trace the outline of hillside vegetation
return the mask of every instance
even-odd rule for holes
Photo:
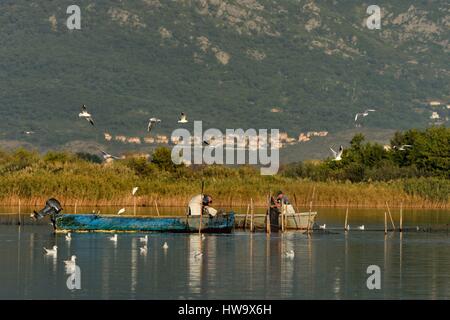
[[[168,134],[177,126],[177,116],[182,111],[187,112],[191,120],[204,120],[204,127],[227,128],[278,128],[294,136],[309,130],[325,130],[333,133],[353,128],[353,114],[370,106],[378,111],[364,120],[364,127],[382,129],[401,129],[426,126],[431,112],[423,106],[430,99],[448,101],[450,89],[449,55],[450,51],[450,4],[447,0],[427,1],[377,1],[383,11],[382,30],[368,30],[365,25],[367,4],[357,1],[300,0],[190,0],[78,1],[82,14],[82,29],[70,31],[66,28],[67,8],[73,1],[48,1],[4,0],[0,5],[0,141],[5,146],[12,147],[20,145],[45,150],[60,147],[72,148],[77,140],[79,150],[91,143],[104,143],[103,132],[107,131],[114,135],[144,136],[148,117],[156,116],[163,120],[156,132]],[[96,121],[96,128],[90,128],[88,122],[78,119],[79,108],[83,103],[88,105]],[[23,136],[22,130],[34,130],[35,135]]]

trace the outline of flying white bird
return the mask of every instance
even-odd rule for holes
[[[132,190],[132,195],[135,195],[139,188],[140,187],[134,187]]]
[[[144,246],[139,248],[140,250],[140,254],[144,254],[143,255],[147,254],[148,249],[146,244],[145,246],[144,244]]]
[[[102,150],[100,150],[104,159],[107,160],[111,159],[116,160],[120,160],[120,158],[112,155]]]
[[[344,150],[342,145],[341,145],[338,152],[334,151],[330,146],[330,150],[332,151],[334,158],[333,160],[335,161],[339,161],[343,159],[342,158],[343,150]]]
[[[156,124],[161,122],[161,120],[157,118],[150,118],[149,121],[147,130],[149,131],[147,132],[151,132],[151,131],[156,125]]]
[[[183,112],[181,112],[180,116],[180,120],[179,118],[178,123],[186,123],[188,122],[187,117],[187,115]]]
[[[28,135],[32,135],[36,132],[32,131],[23,131],[23,134]]]
[[[372,109],[369,109],[365,110],[366,111],[360,113],[356,113],[354,120],[356,122],[358,119],[358,117],[365,117],[369,115],[369,112],[374,112],[377,110]]]
[[[72,255],[70,260],[66,260],[64,261],[66,272],[71,273],[73,273],[75,271],[76,261],[76,256],[74,255]]]
[[[358,230],[363,230],[361,231],[365,230],[365,226],[363,225],[359,226],[358,225]]]
[[[407,147],[408,148],[412,148],[412,145],[406,144],[404,145],[399,146],[401,147],[395,146],[393,146],[393,150],[394,149],[401,151],[405,151]]]
[[[47,255],[52,255],[56,256],[57,254],[57,247],[55,244],[52,249],[48,249],[44,247],[45,253]]]
[[[294,258],[295,254],[293,250],[289,250],[291,251],[287,251],[284,253],[285,257],[290,258],[292,258],[290,259]]]
[[[109,241],[110,240],[114,242],[117,242],[118,239],[117,234],[113,234],[115,235],[111,237],[109,237]]]
[[[117,213],[119,215],[125,212],[127,210],[125,208],[121,208]]]
[[[81,113],[79,113],[79,117],[82,118],[86,119],[92,126],[94,126],[94,122],[90,113],[88,113],[87,108],[84,104],[83,104],[81,108]]]
[[[65,239],[65,240],[70,242],[72,238],[71,237],[71,233],[70,232],[66,234]]]
[[[139,238],[140,242],[147,243],[148,243],[148,235],[145,235],[145,237],[141,237]]]
[[[166,241],[163,245],[163,249],[166,249],[166,251],[169,247]]]
[[[319,229],[324,230],[326,229],[326,224],[322,224],[324,225],[319,225]]]

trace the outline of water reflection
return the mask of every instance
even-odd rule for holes
[[[0,298],[41,299],[97,298],[106,299],[196,299],[200,298],[211,299],[271,298],[276,299],[353,299],[408,298],[445,299],[450,297],[450,282],[448,275],[450,264],[450,241],[447,233],[412,233],[354,232],[331,234],[313,234],[309,236],[296,232],[273,234],[236,232],[230,235],[206,235],[204,240],[197,234],[149,234],[147,255],[140,255],[140,234],[119,234],[117,245],[108,239],[112,235],[99,233],[73,234],[70,246],[63,235],[55,235],[45,226],[0,226],[0,256],[5,258],[0,259]],[[82,271],[81,290],[67,290],[63,261],[73,254],[77,255],[77,263]],[[382,271],[382,290],[368,290],[366,286],[367,275],[366,270],[369,265],[379,265]],[[45,256],[42,248],[57,244],[59,251],[57,257]],[[291,260],[285,254],[294,249],[295,255]],[[169,243],[169,250],[162,249],[163,242]],[[204,254],[200,257],[196,256],[197,251]]]

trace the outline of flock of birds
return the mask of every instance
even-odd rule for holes
[[[139,237],[139,242],[143,245],[139,249],[139,251],[142,256],[146,256],[149,250],[147,245],[149,240],[148,235],[142,236],[144,237]],[[76,259],[77,259],[76,255],[72,255],[69,260],[64,261],[65,266],[68,273],[72,273],[76,265]],[[51,256],[56,258],[58,253],[58,247],[59,246],[55,245],[51,248],[47,248],[43,247],[45,256]],[[202,259],[203,254],[199,249],[192,254],[195,259]],[[117,245],[118,239],[118,235],[114,234],[114,235],[109,237],[107,239]],[[70,243],[72,239],[70,231],[65,237],[66,242]],[[166,252],[169,248],[168,242],[163,242],[162,249]],[[201,235],[201,239],[203,242],[206,238],[204,234]]]

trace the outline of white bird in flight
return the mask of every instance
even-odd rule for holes
[[[180,116],[180,120],[179,118],[178,123],[186,123],[188,122],[187,117],[187,115],[183,112],[181,112]]]
[[[342,158],[343,150],[344,150],[342,145],[341,145],[338,151],[339,152],[334,151],[330,146],[330,150],[332,151],[334,158],[333,160],[335,161],[339,161],[343,159]]]
[[[132,195],[135,195],[139,188],[140,187],[134,187],[132,190]]]
[[[393,146],[393,150],[394,149],[401,151],[405,151],[407,147],[408,148],[412,148],[412,145],[406,144],[404,145],[403,145],[399,147],[397,146]]]
[[[79,113],[79,117],[82,118],[86,119],[92,126],[94,126],[94,122],[90,113],[88,113],[87,108],[84,104],[83,104],[81,108],[81,113]]]
[[[369,115],[369,112],[374,112],[377,110],[372,109],[369,109],[365,110],[366,111],[360,113],[356,113],[354,120],[356,122],[358,119],[358,117],[365,117]]]
[[[116,160],[120,160],[120,158],[112,155],[100,149],[101,152],[104,159],[106,160],[111,159]]]
[[[127,210],[125,208],[121,208],[117,213],[119,215],[125,212]]]
[[[161,122],[161,120],[157,118],[153,118],[155,117],[149,119],[148,128],[147,127],[148,132],[152,132],[151,131],[155,126],[156,124]]]
[[[44,247],[45,253],[47,255],[52,255],[56,256],[57,254],[57,248],[58,248],[55,244],[52,249],[48,249]]]

